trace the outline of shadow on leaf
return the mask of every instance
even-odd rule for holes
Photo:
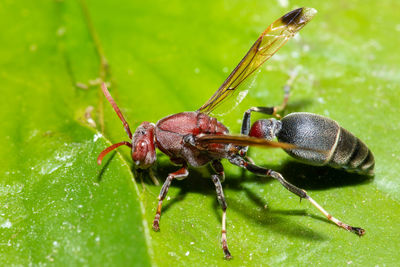
[[[350,173],[340,169],[335,169],[330,167],[320,166],[312,166],[291,160],[287,160],[278,170],[289,182],[305,190],[323,190],[331,188],[335,188],[349,186],[353,186],[372,182],[373,178],[369,176],[355,173]]]
[[[111,156],[107,158],[105,164],[102,164],[101,167],[100,171],[98,172],[97,179],[98,182],[101,182],[104,172],[107,170],[109,165],[115,156],[116,154],[116,152],[113,152]]]
[[[228,174],[223,184],[224,190],[234,191],[238,193],[244,193],[248,200],[243,201],[233,198],[227,198],[228,205],[228,209],[232,209],[238,212],[244,217],[266,227],[276,232],[302,239],[322,241],[328,239],[325,235],[315,232],[292,221],[289,216],[307,216],[311,218],[329,223],[332,223],[322,216],[308,214],[305,210],[283,210],[270,208],[266,208],[265,199],[254,191],[254,186],[247,187],[248,183],[264,185],[273,181],[271,177],[261,177],[245,172],[237,175]],[[323,190],[336,187],[351,186],[371,182],[371,177],[361,175],[352,173],[348,173],[343,170],[326,167],[319,167],[303,164],[292,160],[288,160],[282,165],[277,165],[270,167],[281,173],[288,181],[301,188],[315,190]],[[205,174],[199,169],[189,168],[190,174],[186,179],[180,181],[176,180],[172,181],[171,187],[180,188],[179,193],[170,201],[163,206],[164,215],[171,207],[185,199],[188,193],[193,193],[216,196],[214,185],[208,175],[214,171],[208,167],[209,174]],[[171,164],[167,161],[162,161],[158,166],[157,175],[163,184],[168,174],[175,171],[180,168]],[[221,208],[215,196],[214,210],[217,217],[221,218]],[[145,179],[145,183],[151,183],[151,179]],[[248,201],[252,202],[254,205],[246,203]],[[281,186],[278,182],[275,186]]]

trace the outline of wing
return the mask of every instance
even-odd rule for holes
[[[267,140],[262,138],[258,138],[242,135],[204,135],[196,138],[196,142],[200,145],[217,144],[232,144],[238,146],[254,146],[270,148],[294,149],[298,149],[317,152],[323,154],[329,153],[329,151],[321,150],[317,150],[312,148],[302,147],[287,143],[272,141]]]
[[[196,140],[200,145],[213,144],[233,144],[239,146],[254,146],[274,148],[291,149],[299,148],[296,146],[291,144],[273,141],[265,140],[267,139],[258,138],[247,136],[223,135],[202,135],[204,136],[197,137]]]
[[[316,13],[316,10],[312,8],[299,8],[288,13],[271,24],[260,36],[237,66],[221,86],[214,94],[198,111],[208,114],[225,99],[233,93],[239,85],[276,52],[292,37],[310,21]]]

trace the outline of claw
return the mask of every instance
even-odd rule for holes
[[[154,231],[158,232],[160,230],[159,223],[160,215],[158,214],[157,213],[153,222],[153,227],[152,227]]]
[[[359,227],[351,227],[350,231],[356,234],[360,237],[364,235],[366,231],[363,229]]]
[[[224,249],[224,254],[225,254],[224,258],[227,260],[233,259],[232,258],[232,257],[228,249]]]
[[[152,227],[154,231],[158,232],[160,230],[159,225],[159,223],[157,222],[153,222],[153,227]]]

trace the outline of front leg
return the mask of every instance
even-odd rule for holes
[[[302,199],[306,199],[322,213],[328,220],[333,222],[338,226],[342,228],[357,234],[359,236],[365,235],[365,230],[359,227],[354,227],[344,223],[341,221],[335,218],[330,214],[321,206],[314,200],[308,195],[306,191],[297,187],[285,180],[281,174],[270,169],[267,169],[250,163],[239,157],[229,159],[231,163],[246,169],[251,172],[257,175],[264,176],[268,176],[273,178],[277,180],[288,190],[298,196]]]
[[[160,230],[159,225],[159,223],[161,215],[162,203],[167,194],[169,187],[171,183],[174,178],[178,178],[182,179],[188,176],[188,173],[187,166],[183,166],[182,168],[177,171],[173,173],[170,173],[167,178],[163,185],[158,198],[160,200],[159,201],[156,214],[153,223],[153,229],[154,231],[158,231]]]

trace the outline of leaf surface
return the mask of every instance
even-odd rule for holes
[[[314,7],[320,12],[307,26],[263,67],[245,99],[234,111],[220,119],[235,133],[239,132],[243,112],[249,107],[278,105],[283,97],[282,87],[292,69],[298,68],[299,74],[295,81],[286,114],[297,111],[318,113],[336,120],[366,143],[374,153],[376,161],[375,177],[371,179],[334,169],[308,166],[296,162],[280,150],[251,149],[250,156],[260,165],[279,171],[291,182],[304,189],[333,215],[347,223],[366,229],[366,235],[360,238],[334,226],[306,201],[300,200],[271,179],[254,176],[224,162],[226,179],[223,185],[228,205],[228,244],[234,259],[224,262],[220,242],[221,212],[208,169],[191,169],[188,179],[173,182],[163,206],[160,232],[152,232],[151,227],[161,187],[154,185],[146,172],[134,178],[129,150],[122,148],[106,157],[103,166],[97,166],[96,159],[99,152],[111,144],[127,139],[121,123],[101,93],[98,81],[103,79],[110,83],[110,91],[133,129],[143,121],[154,122],[170,114],[197,109],[213,94],[265,27],[286,12],[299,6],[283,7],[285,1],[270,2],[257,1],[244,7],[242,2],[204,1],[158,1],[149,3],[137,1],[81,1],[27,2],[7,1],[0,4],[0,20],[3,24],[0,40],[0,76],[2,81],[0,123],[0,261],[5,264],[111,265],[115,266],[182,265],[281,265],[285,266],[334,265],[395,265],[399,260],[400,183],[398,178],[400,151],[397,140],[400,134],[399,103],[400,54],[395,52],[400,38],[397,20],[399,5],[396,1],[341,1],[337,2],[301,1],[295,4]],[[156,174],[161,182],[178,167],[171,165],[167,157],[159,152]],[[255,113],[253,120],[264,117]]]

